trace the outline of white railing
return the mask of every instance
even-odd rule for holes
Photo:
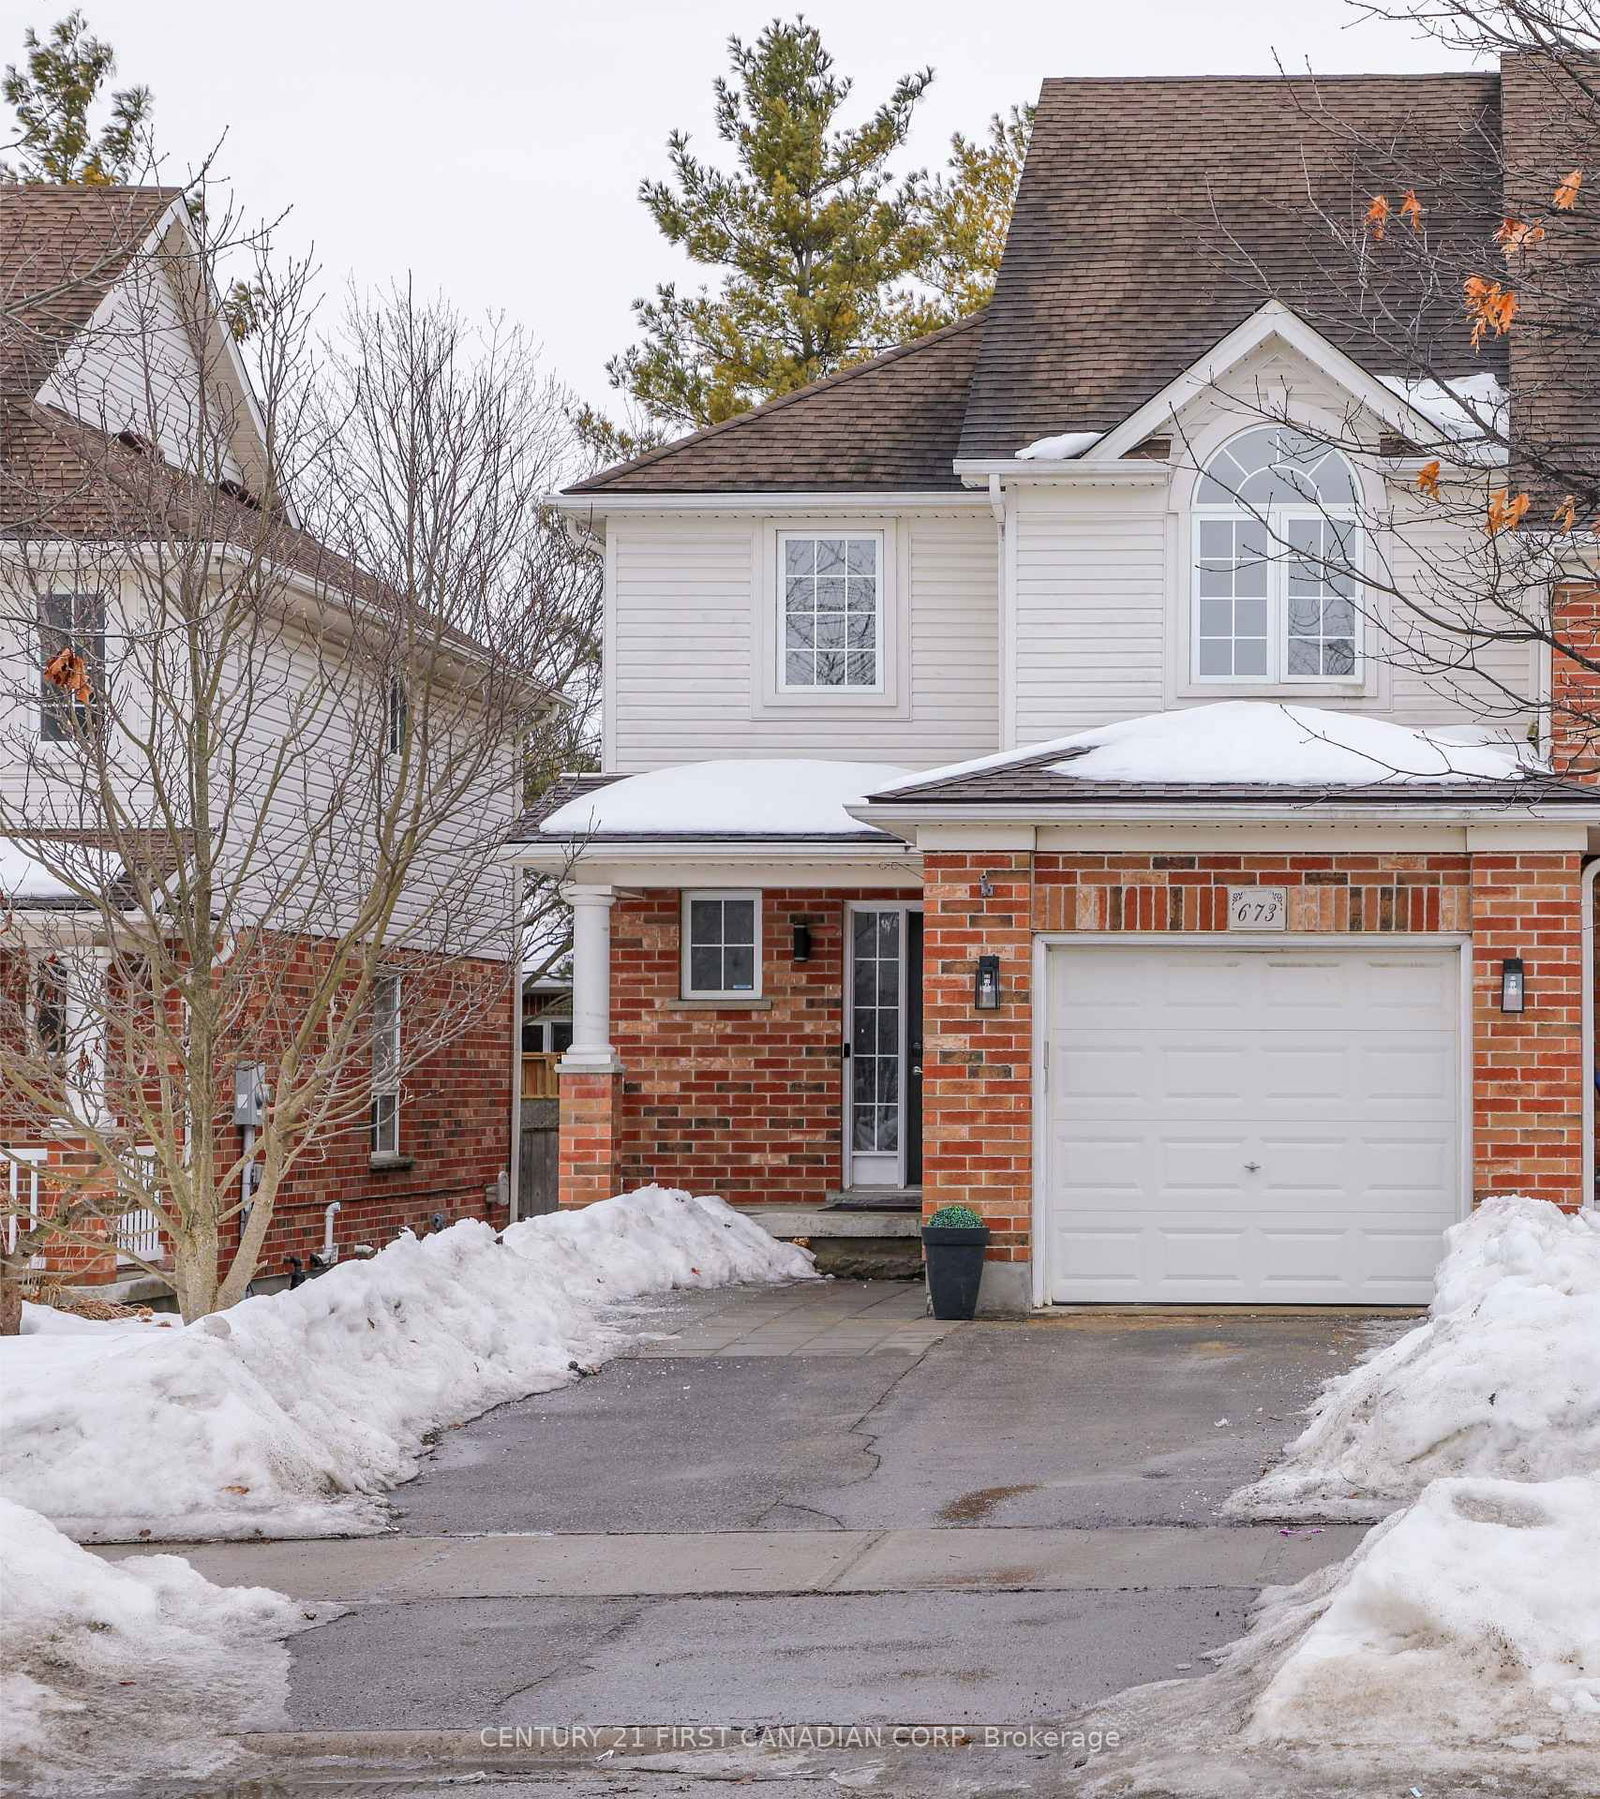
[[[152,1209],[140,1208],[122,1214],[115,1220],[115,1243],[120,1258],[137,1259],[147,1263],[159,1263],[165,1259],[165,1251],[161,1236],[158,1216]]]
[[[28,1229],[36,1228],[39,1220],[40,1167],[47,1159],[48,1151],[41,1149],[6,1149],[0,1152],[7,1175],[7,1201],[4,1225],[7,1254],[14,1253],[24,1218]],[[29,1267],[38,1268],[44,1265],[44,1256],[35,1254],[30,1260]]]

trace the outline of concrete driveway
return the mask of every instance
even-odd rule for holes
[[[681,1295],[648,1320],[658,1337],[575,1386],[508,1405],[445,1437],[422,1476],[395,1495],[398,1536],[337,1542],[215,1545],[192,1552],[202,1572],[349,1605],[345,1615],[294,1640],[291,1751],[363,1737],[367,1754],[429,1730],[440,1760],[482,1758],[482,1731],[543,1726],[830,1724],[1010,1725],[1064,1719],[1132,1684],[1202,1672],[1205,1653],[1239,1634],[1256,1591],[1348,1552],[1361,1531],[1331,1527],[1319,1534],[1217,1524],[1216,1505],[1267,1462],[1323,1379],[1353,1362],[1382,1327],[1357,1314],[1071,1314],[1014,1324],[938,1325],[922,1317],[920,1290],[886,1282]]]

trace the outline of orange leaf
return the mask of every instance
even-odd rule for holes
[[[1491,537],[1506,529],[1514,529],[1519,525],[1530,504],[1530,496],[1523,492],[1512,498],[1507,490],[1497,490],[1491,494],[1486,528]]]
[[[1365,223],[1372,232],[1375,240],[1379,242],[1383,240],[1391,208],[1386,197],[1381,194],[1373,197],[1365,215]]]
[[[1504,245],[1504,253],[1508,261],[1516,254],[1523,252],[1546,237],[1545,227],[1537,224],[1529,225],[1517,219],[1506,217],[1495,234],[1496,241]]]
[[[1414,232],[1420,231],[1424,210],[1414,189],[1406,192],[1399,209],[1400,215],[1409,222]]]
[[[1474,348],[1478,348],[1487,332],[1503,335],[1508,332],[1519,306],[1515,293],[1496,282],[1490,282],[1480,275],[1471,275],[1464,282],[1464,300],[1466,311],[1475,320],[1470,339]]]
[[[1439,497],[1441,464],[1437,458],[1425,464],[1418,472],[1416,479],[1416,486],[1421,493],[1431,498]]]
[[[87,667],[81,655],[69,646],[64,646],[45,665],[43,675],[46,680],[61,689],[72,692],[87,704],[87,697],[92,697],[88,686]]]
[[[1568,494],[1552,516],[1564,531],[1571,532],[1576,526],[1576,503],[1574,495]]]
[[[1576,204],[1583,181],[1582,171],[1577,168],[1568,173],[1558,185],[1553,194],[1553,203],[1556,208],[1562,210],[1571,210]]]

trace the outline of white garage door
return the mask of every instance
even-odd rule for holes
[[[1114,1301],[1415,1304],[1428,1301],[1443,1230],[1461,1215],[1459,956],[1453,949],[1240,949],[1141,944],[1051,947],[1048,960],[1047,1285],[1052,1301]]]

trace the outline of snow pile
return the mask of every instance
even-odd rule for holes
[[[1600,1480],[1590,1475],[1536,1483],[1476,1478],[1437,1479],[1412,1506],[1373,1530],[1349,1559],[1294,1589],[1269,1594],[1254,1630],[1229,1656],[1242,1665],[1289,1629],[1304,1625],[1253,1704],[1247,1740],[1375,1744],[1497,1741],[1517,1736],[1600,1743]]]
[[[1076,431],[1038,438],[1016,451],[1016,458],[1020,460],[1062,460],[1080,457],[1096,444],[1104,434],[1093,431]]]
[[[1566,1214],[1548,1202],[1518,1196],[1487,1199],[1469,1219],[1451,1229],[1428,1320],[1329,1383],[1311,1409],[1309,1424],[1265,1477],[1234,1495],[1223,1510],[1233,1517],[1375,1519],[1415,1496],[1435,1477],[1466,1474],[1541,1481],[1600,1469],[1600,1214]]]
[[[0,902],[82,905],[77,892],[22,845],[10,838],[0,838]],[[93,889],[110,884],[120,875],[121,863],[117,857],[96,847],[63,844],[52,845],[52,854],[80,883]]]
[[[812,1259],[718,1200],[650,1186],[589,1208],[514,1225],[501,1242],[487,1225],[467,1220],[429,1238],[402,1237],[368,1261],[347,1262],[294,1291],[259,1297],[177,1331],[110,1325],[72,1332],[38,1332],[0,1343],[0,1381],[7,1395],[7,1426],[0,1449],[0,1490],[86,1541],[321,1535],[382,1528],[381,1492],[412,1475],[426,1435],[512,1398],[563,1384],[625,1343],[615,1304],[680,1286],[808,1278]]]
[[[787,759],[710,761],[666,768],[631,776],[569,800],[540,824],[543,834],[585,836],[597,834],[850,835],[869,829],[844,811],[866,795],[908,780],[911,771],[887,764]]]
[[[103,1792],[112,1766],[119,1786],[143,1777],[207,1777],[237,1758],[237,1747],[225,1740],[229,1733],[279,1724],[288,1690],[289,1655],[279,1639],[308,1623],[305,1609],[266,1589],[214,1587],[179,1557],[163,1555],[112,1564],[79,1547],[37,1514],[0,1499],[0,1585],[4,1585],[5,1675],[0,1682],[0,1756],[32,1793]]]

